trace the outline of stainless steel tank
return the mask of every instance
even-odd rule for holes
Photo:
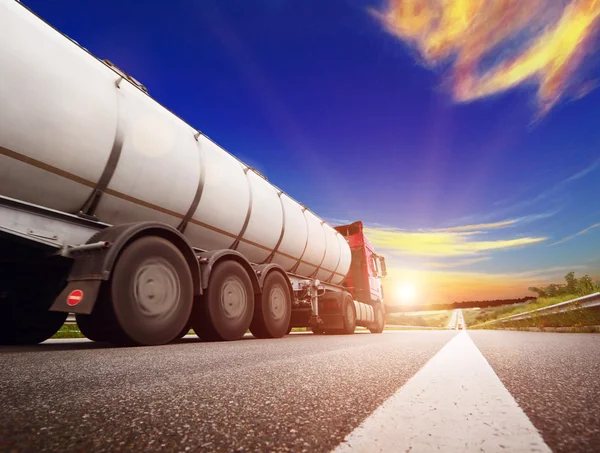
[[[103,222],[115,224],[147,220],[160,221],[182,229],[193,245],[206,250],[234,248],[256,263],[274,262],[282,265],[287,271],[340,284],[350,268],[350,249],[344,238],[330,226],[234,157],[153,100],[129,77],[96,58],[48,25],[14,0],[0,0],[0,42],[6,43],[0,47],[0,194],[71,213],[89,209]],[[97,192],[103,194],[96,200],[93,195]]]

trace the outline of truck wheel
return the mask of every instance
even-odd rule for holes
[[[208,341],[228,341],[241,339],[247,331],[251,323],[254,311],[254,296],[252,284],[249,276],[243,266],[235,261],[229,260],[217,264],[211,273],[208,287],[202,299],[194,305],[190,324],[200,339]]]
[[[290,323],[291,313],[291,296],[286,278],[278,272],[272,272],[266,277],[262,291],[260,305],[256,307],[254,313],[250,328],[251,333],[257,338],[280,338],[286,335]]]
[[[343,323],[343,327],[342,334],[353,334],[355,330],[356,326],[356,317],[353,299],[348,293],[343,298],[342,309]]]
[[[369,329],[371,333],[382,333],[384,329],[385,325],[385,316],[384,316],[382,308],[378,305],[374,306],[375,323],[373,326],[369,327]]]
[[[183,255],[177,247],[166,239],[154,236],[148,236],[136,240],[121,253],[114,268],[110,283],[110,293],[114,317],[124,336],[125,343],[141,345],[153,345],[166,344],[172,340],[181,332],[188,322],[192,307],[193,295],[193,282],[191,272]],[[111,335],[108,341],[120,343],[119,335]]]
[[[0,344],[5,345],[31,345],[40,343],[52,337],[63,325],[67,317],[68,313],[48,311],[48,308],[40,307],[30,308],[24,312],[9,309],[8,312],[4,312],[0,324]],[[51,299],[49,306],[53,301]]]
[[[116,321],[110,296],[110,287],[108,283],[104,283],[100,289],[95,305],[91,314],[76,314],[76,320],[79,328],[82,334],[91,341],[100,342],[108,342],[120,345],[126,345],[132,343],[125,335]]]
[[[30,345],[42,342],[53,336],[63,325],[69,313],[48,311],[52,304],[63,288],[68,274],[68,268],[64,262],[49,261],[39,264],[21,266],[17,264],[2,268],[0,286],[0,306],[2,310],[0,318],[0,344],[7,345]]]
[[[92,341],[99,342],[103,341],[107,341],[108,336],[106,336],[104,331],[106,326],[101,323],[97,322],[95,318],[90,314],[75,314],[76,321],[80,331],[85,337]],[[98,305],[99,301],[95,304]]]

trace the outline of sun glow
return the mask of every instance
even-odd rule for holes
[[[411,304],[415,302],[416,296],[416,289],[415,285],[411,283],[406,282],[399,285],[397,292],[397,296],[401,303],[406,304]]]

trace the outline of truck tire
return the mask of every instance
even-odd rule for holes
[[[90,314],[75,314],[76,321],[80,331],[85,337],[92,341],[99,342],[103,341],[107,341],[108,336],[104,333],[105,327],[102,323],[98,323],[95,318]],[[95,304],[98,305],[98,300]]]
[[[192,308],[193,298],[193,283],[191,271],[184,256],[176,246],[167,240],[156,236],[147,236],[136,240],[125,248],[116,262],[109,285],[110,289],[110,302],[116,323],[122,333],[125,343],[137,345],[157,345],[169,343],[182,331],[188,322]],[[111,333],[108,341],[121,343],[120,335]]]
[[[252,284],[249,275],[243,266],[234,260],[227,260],[217,264],[211,273],[208,286],[202,298],[194,306],[191,318],[191,325],[199,338],[206,341],[229,341],[241,339],[247,331],[251,323],[254,311],[254,296]]]
[[[280,272],[271,272],[265,279],[260,300],[260,305],[256,306],[250,328],[251,333],[257,338],[280,338],[286,335],[290,324],[291,314],[291,304],[292,302],[287,280]]]
[[[115,318],[110,295],[110,287],[108,283],[102,285],[91,314],[76,314],[76,322],[82,334],[91,341],[100,342],[108,342],[119,345],[127,345],[132,343],[127,338],[118,324]]]
[[[44,261],[38,264],[30,264],[12,263],[0,269],[0,306],[3,310],[0,314],[0,345],[30,345],[42,342],[53,336],[63,325],[69,313],[48,311],[55,299],[60,293],[65,284],[69,269],[64,262]]]
[[[353,334],[356,328],[356,316],[354,304],[351,294],[346,294],[342,299],[342,309],[343,325],[342,334]]]
[[[374,308],[374,312],[375,322],[369,329],[371,333],[376,333],[378,334],[383,332],[385,325],[385,316],[382,309],[380,305],[376,305]]]
[[[52,312],[45,308],[37,307],[34,309],[29,309],[24,313],[12,311],[10,310],[2,314],[2,320],[0,323],[0,344],[5,345],[31,345],[40,343],[52,337],[63,325],[67,317],[68,313],[58,312]]]

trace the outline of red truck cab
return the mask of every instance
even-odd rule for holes
[[[383,304],[383,288],[381,282],[381,278],[386,276],[386,267],[384,258],[376,254],[372,245],[364,234],[364,228],[361,220],[348,225],[338,226],[334,228],[345,237],[350,247],[352,257],[350,270],[346,278],[342,284],[352,295],[354,300],[365,303],[370,305],[378,302]]]

